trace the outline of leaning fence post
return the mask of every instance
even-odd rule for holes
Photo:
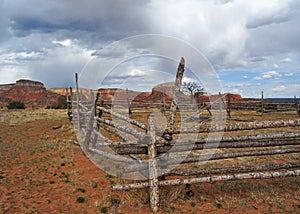
[[[261,116],[263,116],[264,108],[264,93],[262,90],[261,95]]]
[[[128,109],[129,116],[133,115],[132,114],[132,112],[130,104],[130,100],[128,91],[128,87],[126,90],[127,101]]]
[[[93,105],[92,110],[90,114],[89,123],[88,121],[87,131],[85,139],[84,144],[85,149],[88,149],[89,145],[92,132],[94,128],[94,121],[95,123],[94,115],[94,111],[95,105]],[[91,103],[95,102],[94,101],[94,95],[91,89],[90,93],[91,99]]]
[[[72,87],[68,88],[70,89],[70,104],[71,112],[70,117],[71,115],[70,120],[74,119],[73,118],[74,114],[74,107],[73,102],[74,100],[73,91]]]
[[[296,111],[299,117],[300,117],[300,109],[299,104],[297,100],[297,98],[298,97],[294,96],[294,99]]]
[[[231,96],[230,92],[228,95],[227,102],[227,107],[230,120],[231,118],[231,98],[230,94]]]
[[[172,138],[172,129],[174,128],[176,113],[178,106],[178,97],[177,97],[180,91],[183,75],[185,68],[185,61],[183,57],[182,57],[179,64],[177,71],[174,88],[172,97],[172,101],[171,103],[169,116],[166,131],[168,132],[164,134],[164,138],[168,141],[170,141]]]
[[[222,96],[221,92],[219,92],[219,96],[226,110],[228,117],[231,118],[230,111],[229,113],[228,107],[225,102]]]
[[[76,100],[77,116],[77,123],[79,132],[81,132],[80,116],[79,107],[79,92],[78,77],[78,73],[75,73],[76,90]]]
[[[70,99],[68,88],[66,88],[66,96],[67,110],[68,119],[71,121],[72,120],[71,113],[72,115],[71,111],[70,106],[70,101],[71,97]]]
[[[157,154],[155,146],[156,141],[155,137],[156,135],[153,121],[150,116],[148,119],[148,123],[149,127],[148,133],[150,137],[150,142],[148,146],[149,164],[149,176],[150,196],[150,207],[152,212],[157,212],[159,209],[159,193],[158,184],[157,165],[156,158]]]

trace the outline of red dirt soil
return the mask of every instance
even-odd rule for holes
[[[48,119],[34,121],[19,125],[12,125],[4,124],[0,125],[0,213],[104,213],[105,209],[109,213],[150,213],[147,190],[135,190],[114,192],[110,191],[110,182],[112,181],[106,173],[98,168],[84,155],[79,147],[73,143],[76,139],[72,126],[67,119],[52,120]],[[284,179],[236,181],[161,188],[162,207],[160,213],[231,213],[296,212],[300,213],[300,194],[299,190],[300,182],[298,178],[282,178]],[[186,193],[191,190],[195,194],[187,197]],[[80,196],[85,200],[82,204],[77,201]],[[58,124],[62,125],[60,129],[52,130]],[[280,195],[291,195],[281,200]],[[262,198],[259,194],[265,194]],[[278,197],[278,200],[273,200]]]

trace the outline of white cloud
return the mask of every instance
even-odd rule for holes
[[[73,82],[73,72],[80,72],[84,63],[90,59],[91,50],[102,48],[106,44],[133,35],[148,33],[163,34],[185,40],[205,55],[216,69],[227,71],[236,69],[251,71],[238,80],[236,87],[241,87],[254,76],[253,80],[275,80],[283,76],[298,76],[298,69],[299,58],[293,54],[300,52],[300,28],[294,27],[299,25],[300,17],[299,9],[300,1],[296,0],[254,0],[250,1],[236,0],[192,0],[178,1],[175,5],[173,0],[143,0],[133,4],[131,0],[118,1],[117,5],[105,0],[92,0],[88,3],[78,0],[74,2],[53,0],[45,1],[40,6],[36,8],[37,0],[19,1],[0,1],[0,25],[1,29],[0,38],[0,49],[9,50],[0,53],[0,81],[10,81],[13,76],[22,76],[17,69],[26,70],[32,79],[38,78],[55,86],[55,76],[60,74],[59,81]],[[256,72],[262,69],[277,69],[282,67],[282,63],[289,63],[287,69],[295,73],[280,73],[276,71]],[[119,72],[130,76],[142,75],[141,71],[149,71],[142,68],[139,70],[128,70]],[[9,71],[14,73],[9,77],[3,74],[8,65],[12,67]],[[231,81],[230,77],[224,77],[224,82]],[[282,59],[274,62],[270,59]],[[107,57],[113,58],[111,53]],[[47,14],[51,14],[50,18]]]
[[[27,67],[21,66],[3,65],[1,66],[0,67],[0,75],[1,77],[0,84],[14,83],[17,81],[15,80],[24,79],[29,79],[31,78],[30,73]]]
[[[255,80],[262,80],[264,78],[257,76],[256,76],[252,79]]]
[[[72,40],[68,39],[67,39],[60,41],[55,41],[57,40],[52,41],[53,44],[57,44],[67,47],[72,45]]]
[[[282,63],[289,63],[293,61],[291,58],[284,58],[279,61]]]
[[[239,89],[233,89],[232,91],[233,93],[242,94],[243,92],[243,90]]]
[[[134,76],[132,77],[137,76],[143,76],[147,73],[146,72],[139,69],[133,68],[135,69],[130,70],[128,73],[129,76]]]
[[[272,77],[281,77],[282,75],[276,71],[272,70],[272,71],[265,72],[264,74],[266,75],[270,75]]]
[[[188,82],[186,83],[191,82],[198,82],[194,79],[189,77],[184,76],[182,79],[182,82]]]
[[[271,79],[272,77],[272,75],[268,74],[264,74],[262,77],[262,79]]]
[[[288,88],[284,85],[279,85],[281,86],[278,86],[274,88],[270,89],[274,92],[281,92],[286,90]]]
[[[273,70],[272,71],[264,72],[262,76],[257,76],[252,79],[254,80],[258,80],[271,79],[275,77],[278,78],[282,76],[283,75],[278,72]]]
[[[289,77],[294,76],[294,74],[295,73],[289,72],[285,74],[284,75],[284,76]]]

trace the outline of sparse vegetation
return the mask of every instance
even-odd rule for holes
[[[9,109],[25,109],[25,105],[24,102],[18,101],[12,101],[12,103],[11,101],[7,107]]]
[[[148,200],[149,194],[147,189],[117,192],[110,192],[110,184],[120,182],[117,178],[105,173],[92,164],[82,153],[79,147],[73,144],[75,137],[72,126],[67,119],[64,110],[32,110],[26,109],[23,111],[1,110],[1,114],[7,118],[7,123],[1,124],[0,135],[0,184],[3,196],[0,200],[0,210],[5,213],[9,212],[20,213],[25,212],[43,213],[52,208],[62,213],[135,213],[145,208],[145,213],[150,213],[148,206]],[[163,213],[208,213],[217,212],[238,213],[242,212],[277,213],[300,213],[300,182],[298,177],[293,178],[268,179],[262,180],[226,181],[213,183],[185,185],[173,187],[164,187],[160,193],[163,205],[161,209]],[[234,161],[230,159],[223,161],[214,161],[196,167],[200,168],[223,167],[241,164],[249,165],[265,163],[273,163],[285,161],[299,161],[299,154],[291,154],[286,156],[280,155],[254,158],[250,157],[244,160]],[[240,112],[233,112],[233,117],[255,120],[262,120],[261,116],[253,112]],[[269,129],[273,133],[300,130],[299,127],[289,127],[285,129]],[[295,117],[291,115],[268,114],[264,116],[269,119],[276,119],[281,117],[288,118]],[[240,131],[240,135],[257,134],[259,130]],[[51,127],[58,123],[63,124],[62,128],[54,131]],[[195,195],[187,198],[186,193],[191,190]],[[32,201],[44,201],[39,206]],[[237,133],[229,132],[229,136]],[[132,207],[129,211],[127,207]]]
[[[120,199],[111,199],[111,203],[112,205],[116,205],[120,204],[121,200],[120,202]]]
[[[100,213],[107,213],[108,209],[108,207],[106,206],[102,207],[101,207],[100,211],[102,212]]]
[[[78,197],[76,201],[79,203],[84,203],[85,202],[85,198],[83,197]]]

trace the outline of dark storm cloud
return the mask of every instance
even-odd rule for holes
[[[48,1],[30,0],[0,1],[0,25],[1,29],[0,38],[0,53],[5,53],[2,57],[0,74],[3,78],[9,72],[22,73],[24,77],[29,77],[46,82],[49,87],[65,85],[66,82],[73,82],[73,76],[74,72],[79,72],[97,50],[111,42],[132,35],[147,32],[147,17],[144,16],[144,11],[149,1],[117,0],[112,1],[102,0],[95,0],[83,1],[75,0],[71,1],[65,0],[54,0]],[[65,46],[61,41],[70,40],[70,46]],[[4,81],[16,81],[10,79],[0,78]],[[16,75],[10,75],[12,78]]]
[[[151,48],[165,50],[164,55],[171,53],[179,52],[173,60],[178,61],[183,51],[175,43],[165,42],[156,43],[143,40],[133,40],[132,44],[128,43],[121,51],[102,51],[108,44],[127,37],[142,34],[161,34],[184,40],[203,53],[215,68],[223,71],[234,70],[251,70],[259,67],[264,71],[264,66],[277,64],[276,68],[280,68],[280,60],[288,57],[293,59],[294,65],[299,68],[297,55],[300,51],[300,28],[296,27],[300,24],[300,2],[296,0],[199,0],[188,0],[182,1],[166,0],[90,0],[86,1],[78,0],[5,0],[0,0],[0,77],[1,83],[12,82],[19,78],[29,78],[41,80],[48,86],[66,86],[65,83],[73,82],[73,74],[80,71],[88,61],[97,56],[107,59],[112,58],[118,58],[127,54],[132,57],[132,53],[143,54],[151,53]],[[157,63],[161,70],[176,70],[167,63]],[[185,53],[187,63],[196,60]],[[288,68],[296,74],[299,69],[290,67]],[[252,76],[261,76],[258,73]],[[289,66],[293,63],[285,63]],[[56,76],[61,76],[57,80]]]
[[[299,34],[300,36],[300,28],[296,27],[300,22],[300,15],[297,15],[291,20],[282,23],[265,26],[261,28],[254,29],[249,31],[249,37],[246,44],[247,49],[251,55],[257,55],[255,56],[264,55],[271,55],[275,53],[282,53],[291,51],[300,52]]]
[[[28,1],[14,1],[10,3],[7,3],[8,10],[10,14],[10,24],[9,26],[16,36],[26,36],[36,32],[43,33],[52,33],[60,30],[75,32],[74,36],[80,39],[79,33],[92,34],[98,33],[101,34],[102,38],[119,39],[129,35],[142,32],[146,27],[146,25],[143,14],[143,9],[147,4],[148,1],[121,0],[113,1],[102,0],[98,1],[94,0],[90,1],[63,1],[44,1],[41,6],[41,1],[30,0]]]

